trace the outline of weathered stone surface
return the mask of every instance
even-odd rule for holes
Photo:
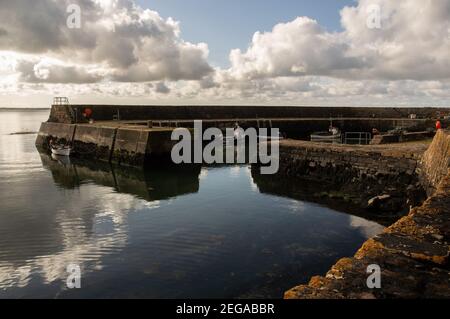
[[[290,106],[266,106],[212,105],[169,106],[165,105],[83,105],[70,105],[72,112],[76,113],[78,119],[82,119],[82,113],[85,108],[90,108],[93,112],[92,116],[97,121],[109,121],[119,114],[122,120],[164,120],[187,119],[235,119],[242,118],[263,120],[269,118],[324,118],[328,127],[330,117],[338,118],[364,118],[373,120],[374,128],[381,118],[390,119],[394,127],[399,125],[399,119],[401,119],[401,124],[405,125],[413,120],[407,118],[412,112],[423,118],[416,121],[432,118],[439,112],[443,116],[450,114],[449,108],[432,108],[428,107],[416,108],[402,108],[364,107],[344,107]],[[66,121],[71,119],[66,112],[66,106],[53,105],[51,120],[56,121]]]
[[[335,264],[325,277],[313,277],[308,285],[302,285],[285,292],[285,298],[294,299],[298,298],[305,299],[378,298],[450,298],[449,243],[450,223],[449,199],[450,175],[443,178],[435,194],[431,197],[420,207],[411,210],[409,214],[388,228],[380,235],[368,240],[358,251],[353,258],[343,258]],[[369,289],[366,284],[367,276],[367,265],[376,264],[381,267],[381,289]]]
[[[439,130],[430,146],[423,156],[420,167],[420,171],[421,181],[425,186],[428,194],[431,195],[439,184],[442,178],[450,173],[450,131]]]
[[[285,140],[280,143],[280,166],[279,175],[302,179],[308,179],[333,184],[346,197],[352,198],[356,204],[363,208],[388,214],[395,214],[399,212],[406,214],[411,206],[420,205],[426,197],[425,193],[419,182],[416,172],[418,161],[428,146],[426,143],[413,143],[393,145],[372,145],[368,146],[323,144],[303,141]]]
[[[76,156],[81,158],[85,158],[108,161],[110,160],[112,151],[114,147],[114,142],[117,132],[117,128],[100,126],[84,125],[77,125],[77,127],[73,143]]]
[[[413,141],[424,140],[429,139],[434,137],[434,131],[423,131],[421,132],[408,132],[400,134],[389,134],[377,135],[371,140],[370,144],[373,145],[388,144],[392,143],[407,142]]]
[[[171,149],[175,142],[171,140],[171,134],[174,128],[149,128],[137,125],[129,125],[122,127],[119,122],[113,123],[77,124],[68,124],[60,123],[47,122],[42,123],[40,131],[36,140],[36,145],[41,148],[47,149],[49,140],[52,139],[69,142],[73,142],[73,149],[72,156],[80,158],[108,161],[123,165],[137,166],[142,167],[148,158],[159,156],[170,156]]]
[[[58,123],[63,123],[70,124],[74,123],[74,119],[72,118],[71,111],[71,107],[67,105],[53,105],[51,109],[51,112],[49,118],[49,122]]]
[[[148,136],[149,135],[148,130],[129,129],[125,128],[119,128],[117,132],[112,159],[113,162],[120,164],[126,164],[134,166],[143,166],[145,160],[145,156],[147,148]]]

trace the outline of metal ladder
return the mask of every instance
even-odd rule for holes
[[[68,113],[72,122],[76,122],[76,115],[74,111],[70,106],[69,99],[66,97],[54,97],[53,101],[53,105],[60,106],[65,106]]]

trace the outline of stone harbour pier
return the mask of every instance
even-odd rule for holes
[[[116,105],[70,105],[66,103],[55,103],[51,109],[49,121],[42,123],[36,142],[38,149],[48,150],[50,140],[70,142],[74,148],[74,157],[113,163],[118,165],[143,167],[155,159],[167,160],[175,142],[171,140],[172,131],[179,127],[192,128],[195,120],[202,120],[204,129],[211,127],[228,128],[237,123],[244,128],[279,128],[285,138],[280,143],[280,168],[277,176],[257,176],[267,190],[276,193],[270,186],[275,179],[316,182],[323,186],[323,192],[316,193],[321,201],[333,201],[337,199],[349,206],[364,208],[364,213],[377,217],[386,228],[383,233],[366,241],[353,257],[349,256],[340,260],[325,274],[319,273],[308,282],[301,283],[284,293],[286,299],[411,298],[450,298],[450,131],[443,129],[435,131],[435,124],[438,119],[446,129],[450,123],[450,108],[406,108],[239,106],[138,106]],[[345,134],[355,132],[370,134],[375,127],[381,134],[372,140],[370,145],[328,144],[308,141],[312,132],[327,131],[330,125],[337,127]],[[369,288],[366,281],[370,274],[367,270],[369,265],[378,265],[381,271],[381,288]],[[392,134],[399,128],[405,133]]]
[[[331,123],[345,132],[369,132],[374,128],[384,132],[400,127],[416,132],[426,133],[427,129],[434,127],[436,115],[447,119],[450,114],[449,109],[435,108],[388,108],[322,107],[218,106],[160,106],[118,105],[69,105],[66,99],[57,98],[52,106],[48,121],[41,125],[36,145],[41,148],[47,148],[51,138],[72,142],[76,151],[76,156],[111,162],[122,165],[142,166],[149,160],[160,157],[167,157],[174,143],[170,140],[171,132],[178,127],[192,128],[195,120],[203,120],[203,128],[214,127],[224,128],[231,127],[237,122],[243,128],[277,127],[287,138],[308,139],[311,133],[317,131],[327,131]],[[386,134],[385,139],[391,138]],[[88,110],[89,116],[85,117]]]

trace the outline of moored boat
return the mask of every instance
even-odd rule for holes
[[[52,154],[60,156],[70,156],[72,149],[70,146],[58,145],[51,145],[51,150]]]
[[[316,132],[312,134],[311,135],[311,141],[320,142],[340,142],[341,140],[341,133],[339,132],[335,133],[329,132]]]

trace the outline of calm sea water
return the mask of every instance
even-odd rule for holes
[[[133,297],[156,298],[247,298],[282,297],[283,291],[308,280],[310,276],[324,273],[340,257],[352,255],[366,239],[383,230],[378,224],[315,204],[260,192],[248,166],[205,167],[184,169],[156,168],[144,170],[113,168],[106,164],[58,161],[45,154],[39,154],[34,145],[36,134],[9,135],[16,132],[37,131],[41,122],[47,119],[49,111],[0,111],[0,297],[77,298]],[[66,286],[68,264],[79,264],[82,270],[81,289],[70,290]]]

